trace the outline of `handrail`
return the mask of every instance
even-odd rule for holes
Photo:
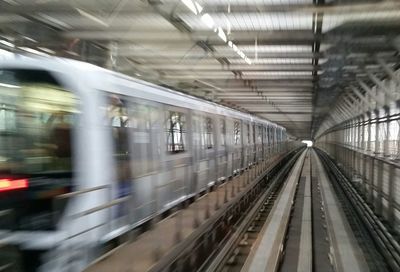
[[[78,195],[95,191],[103,189],[106,189],[110,187],[110,185],[104,185],[100,186],[92,187],[90,188],[78,191],[71,192],[56,196],[55,198],[58,199],[63,199],[73,197]]]
[[[103,210],[108,208],[119,204],[125,202],[130,199],[131,199],[131,196],[126,196],[121,198],[115,199],[105,204],[100,205],[96,207],[80,212],[71,216],[74,218],[77,218],[94,213],[98,211]]]

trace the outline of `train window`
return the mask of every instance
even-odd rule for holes
[[[226,130],[226,123],[224,119],[220,119],[220,133],[221,137],[220,138],[221,142],[221,146],[225,146]]]
[[[213,126],[212,119],[206,116],[204,124],[205,126],[205,149],[212,149],[213,147]]]
[[[186,125],[186,119],[184,114],[179,112],[169,111],[166,125],[167,141],[167,151],[169,152],[176,153],[185,151],[185,147]]]
[[[234,121],[234,144],[236,145],[240,145],[241,143],[241,135],[240,122],[238,121]]]
[[[109,101],[107,111],[110,126],[113,128],[113,138],[114,142],[115,154],[114,154],[118,159],[118,160],[122,159],[126,159],[129,152],[128,141],[128,133],[126,128],[131,125],[126,106],[126,102],[120,98],[116,95],[109,96]]]
[[[72,170],[71,155],[71,128],[75,125],[78,102],[76,98],[71,92],[64,90],[61,86],[49,72],[40,70],[12,69],[0,70],[0,99],[1,103],[0,110],[0,172],[18,174],[39,174],[64,173],[69,176]]]

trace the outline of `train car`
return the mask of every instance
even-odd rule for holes
[[[5,246],[1,249],[0,259],[13,261],[17,271],[80,271],[99,255],[100,247],[203,191],[247,167],[277,152],[286,139],[285,129],[265,120],[136,79],[83,62],[57,58],[33,58],[19,56],[0,63],[0,243]]]

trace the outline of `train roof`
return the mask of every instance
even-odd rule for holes
[[[251,114],[232,109],[231,108],[186,94],[139,79],[120,73],[113,71],[88,63],[76,60],[56,57],[31,57],[23,55],[17,55],[13,58],[4,60],[0,63],[0,67],[32,69],[40,69],[63,73],[73,73],[78,74],[91,72],[96,74],[101,73],[107,74],[107,78],[117,81],[120,80],[121,82],[145,85],[148,92],[156,91],[158,95],[171,98],[170,102],[175,100],[181,103],[167,103],[178,107],[190,108],[190,106],[186,103],[200,106],[201,109],[205,111],[233,117],[245,119],[260,123],[264,123],[285,129],[285,128],[266,119],[255,116]],[[160,93],[161,89],[164,93]],[[181,104],[183,101],[186,104]]]

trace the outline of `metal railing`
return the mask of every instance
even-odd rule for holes
[[[357,190],[372,207],[374,212],[388,223],[392,231],[400,236],[400,228],[399,224],[400,220],[398,216],[400,212],[400,189],[399,185],[400,179],[400,166],[398,162],[391,160],[387,157],[376,156],[376,154],[337,143],[325,143],[318,144],[318,147],[326,152],[341,165],[346,175],[350,179]]]

